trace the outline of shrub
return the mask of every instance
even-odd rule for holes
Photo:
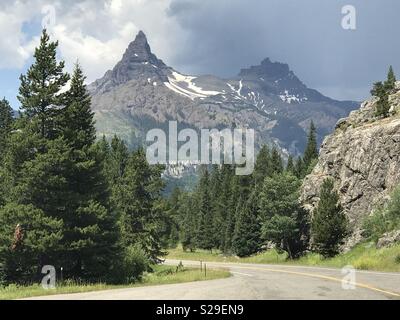
[[[345,238],[348,233],[348,228],[347,226],[348,222],[343,210],[339,202],[339,196],[334,190],[334,183],[332,179],[326,179],[321,186],[320,199],[317,209],[316,207],[312,221],[312,231],[313,243],[315,251],[325,257],[332,257],[339,253],[340,246],[344,241]]]
[[[375,242],[377,242],[380,237],[385,233],[388,228],[387,225],[387,219],[386,219],[384,210],[380,209],[370,216],[365,219],[363,223],[363,230],[364,228],[363,236]]]
[[[6,286],[6,274],[4,269],[4,265],[0,262],[0,288],[4,286],[5,284]]]
[[[137,245],[133,245],[135,246],[130,246],[126,248],[123,263],[123,271],[124,281],[131,283],[141,279],[143,273],[150,270],[150,261],[142,248]]]
[[[395,189],[387,206],[378,210],[373,214],[364,220],[363,226],[364,228],[364,236],[372,240],[377,241],[383,234],[391,231],[400,229],[400,186]]]
[[[378,263],[376,258],[363,256],[354,261],[353,264],[352,264],[354,268],[361,270],[372,270],[377,269],[377,267]]]

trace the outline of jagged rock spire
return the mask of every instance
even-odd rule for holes
[[[147,61],[153,63],[157,62],[158,59],[152,54],[151,49],[148,43],[147,38],[143,31],[139,31],[134,41],[130,43],[126,51],[125,51],[122,61],[127,60],[131,62],[145,62]]]

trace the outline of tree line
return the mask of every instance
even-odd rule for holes
[[[34,62],[25,75],[20,76],[21,83],[18,98],[21,104],[21,115],[14,120],[12,108],[5,99],[0,102],[0,283],[19,283],[26,284],[38,281],[42,278],[41,269],[44,265],[53,265],[58,272],[63,267],[64,278],[88,281],[114,282],[118,283],[136,280],[163,256],[162,245],[162,235],[169,220],[162,195],[163,183],[161,177],[162,167],[149,165],[142,149],[131,152],[119,138],[115,136],[110,143],[104,138],[97,142],[90,96],[85,85],[85,75],[77,63],[71,76],[64,71],[64,61],[59,62],[56,57],[58,42],[52,42],[44,29],[39,45],[34,54]]]
[[[200,180],[194,192],[184,192],[176,188],[170,198],[171,216],[175,223],[169,234],[169,245],[173,247],[181,243],[184,250],[219,250],[226,254],[232,254],[242,257],[250,256],[270,247],[287,252],[288,258],[297,258],[311,248],[325,256],[331,256],[339,253],[339,247],[346,235],[347,229],[347,221],[339,202],[338,196],[334,189],[333,180],[326,180],[321,189],[321,201],[312,218],[299,201],[299,192],[303,179],[314,167],[318,158],[316,127],[311,123],[304,156],[296,159],[290,157],[285,165],[277,148],[262,147],[257,157],[254,171],[251,176],[236,176],[233,165],[206,167],[201,168]]]

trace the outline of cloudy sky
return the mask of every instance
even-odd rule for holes
[[[143,30],[147,35],[152,48],[159,58],[183,73],[196,74],[212,73],[222,76],[236,75],[242,67],[257,64],[267,56],[276,61],[287,62],[297,75],[309,86],[317,89],[334,98],[361,100],[367,97],[372,82],[384,77],[388,67],[391,63],[400,76],[400,20],[397,16],[400,11],[400,1],[394,0],[178,0],[0,0],[0,96],[6,96],[16,108],[18,104],[16,99],[19,83],[18,76],[25,72],[32,60],[32,52],[37,45],[43,22],[49,25],[53,36],[60,41],[59,57],[66,60],[68,71],[77,58],[83,66],[90,82],[99,78],[120,59],[124,50],[139,30]],[[356,30],[346,30],[342,28],[342,8],[346,5],[353,5],[356,10]]]

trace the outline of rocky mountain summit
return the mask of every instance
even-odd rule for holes
[[[318,196],[321,184],[326,178],[330,177],[334,179],[336,188],[339,193],[341,203],[355,232],[355,238],[359,238],[359,231],[364,218],[371,214],[373,210],[387,201],[391,193],[400,183],[400,82],[397,82],[395,92],[389,96],[390,110],[390,116],[384,119],[375,117],[375,112],[378,98],[373,97],[362,104],[360,109],[351,113],[349,117],[338,121],[334,133],[327,137],[322,144],[319,161],[311,174],[306,178],[302,188],[302,200],[311,212],[318,202]]]
[[[287,64],[272,62],[267,58],[260,65],[241,70],[238,76],[226,80],[212,75],[202,76],[185,75],[168,66],[152,53],[144,32],[139,32],[136,38],[129,46],[119,63],[103,77],[89,86],[99,135],[111,136],[117,134],[132,146],[143,143],[148,130],[155,128],[166,128],[170,120],[179,121],[179,127],[199,129],[206,128],[230,128],[234,127],[251,128],[256,131],[256,143],[260,145],[266,143],[276,145],[285,153],[298,154],[303,151],[306,141],[306,132],[312,118],[318,128],[320,137],[332,132],[338,119],[348,115],[350,111],[357,108],[358,104],[350,101],[344,102],[333,100],[316,91],[306,87],[289,68]]]

